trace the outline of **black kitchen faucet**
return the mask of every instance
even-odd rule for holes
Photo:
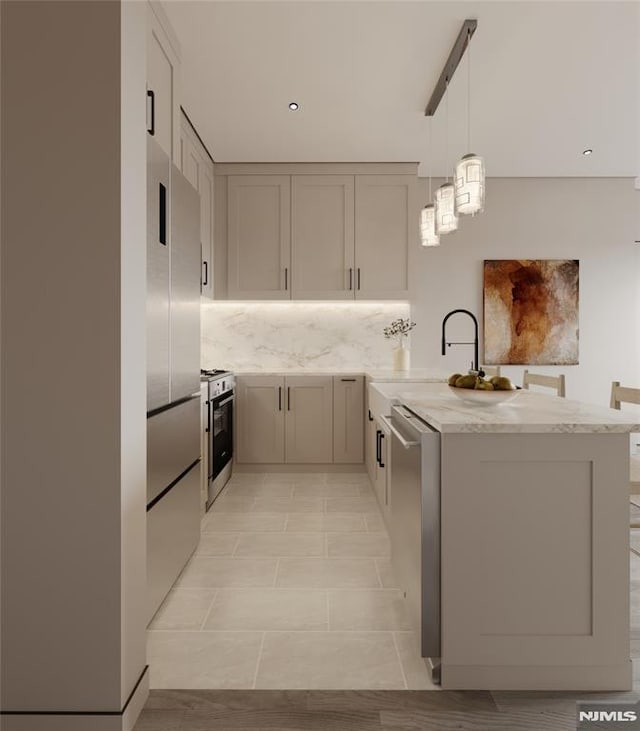
[[[479,373],[480,375],[484,375],[479,368],[479,360],[478,333],[479,331],[477,319],[473,313],[465,309],[455,309],[447,314],[444,318],[442,324],[442,355],[446,355],[446,347],[453,345],[474,345],[474,359],[472,365],[472,370]],[[463,342],[447,342],[445,334],[447,320],[456,313],[463,313],[469,316],[473,321],[475,329],[475,335],[473,343],[469,341]]]

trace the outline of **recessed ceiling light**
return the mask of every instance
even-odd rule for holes
[[[586,156],[591,155],[593,151],[591,148],[586,148],[588,149],[583,150],[582,154]]]
[[[299,105],[297,102],[291,101],[288,106],[289,110],[294,111],[298,110],[299,109]]]

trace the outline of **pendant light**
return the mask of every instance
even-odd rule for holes
[[[455,199],[457,211],[462,214],[471,215],[482,212],[484,208],[485,190],[485,170],[483,158],[475,153],[466,153],[458,163],[455,172]],[[467,40],[467,145],[467,149],[471,149],[471,102],[470,98],[471,81],[470,34],[468,31]]]
[[[420,227],[421,245],[425,247],[434,247],[440,245],[440,239],[435,227],[435,206],[430,202],[421,210]],[[432,163],[431,154],[431,118],[429,118],[429,140],[428,155],[429,173],[428,177],[429,181],[429,193],[428,200],[432,201],[432,191],[431,168]]]
[[[446,94],[445,147],[445,162],[447,169],[446,182],[437,189],[435,196],[435,230],[438,235],[449,233],[458,229],[458,217],[455,206],[455,191],[453,183],[449,183],[448,166],[448,131],[449,109],[448,77],[446,83]]]

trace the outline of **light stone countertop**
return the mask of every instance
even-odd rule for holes
[[[373,386],[384,396],[404,405],[439,432],[450,433],[627,433],[640,431],[640,424],[632,422],[632,417],[609,408],[523,390],[511,401],[489,406],[468,404],[460,400],[446,384],[424,383],[409,387],[402,384]]]
[[[412,369],[408,371],[398,371],[382,369],[354,368],[349,369],[335,368],[297,368],[283,369],[247,370],[237,369],[233,371],[234,375],[241,376],[292,376],[296,375],[305,376],[334,375],[339,376],[352,375],[364,375],[373,382],[384,382],[397,383],[420,382],[425,383],[429,382],[440,383],[447,380],[448,374],[430,369]]]

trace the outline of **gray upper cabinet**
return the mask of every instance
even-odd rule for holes
[[[207,151],[199,139],[187,118],[182,113],[181,118],[180,143],[180,160],[182,173],[198,192],[200,201],[200,226],[198,234],[201,250],[200,292],[202,296],[210,299],[214,299],[213,242],[214,220],[214,164]]]
[[[355,186],[355,240],[356,286],[355,295],[357,299],[407,299],[409,295],[408,272],[408,248],[417,244],[419,207],[416,203],[416,177],[403,175],[357,175]]]
[[[240,175],[228,177],[228,201],[227,216],[228,238],[228,298],[237,300],[254,299],[291,299],[291,251],[290,218],[291,208],[290,175]]]
[[[353,299],[355,282],[354,261],[354,177],[346,175],[304,175],[292,177],[292,299]]]
[[[179,52],[175,45],[176,39],[159,4],[148,5],[147,66],[147,129],[164,151],[175,164],[179,166],[179,124],[180,90],[179,84],[180,70]]]
[[[237,300],[265,299],[322,300],[408,300],[408,264],[410,247],[418,245],[420,203],[417,182],[417,166],[413,163],[305,163],[256,164],[225,163],[216,165],[216,265],[226,268],[226,282],[217,274],[216,297]]]

